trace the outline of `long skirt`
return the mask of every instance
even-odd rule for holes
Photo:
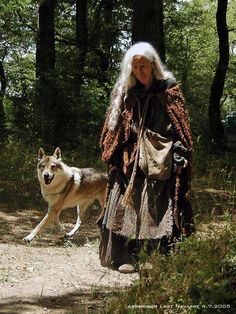
[[[101,263],[104,266],[116,268],[125,263],[133,263],[137,262],[140,251],[143,250],[149,254],[154,250],[158,248],[164,253],[168,252],[170,243],[173,238],[173,234],[177,235],[178,231],[174,223],[173,210],[174,181],[172,177],[165,181],[161,181],[149,179],[142,175],[136,176],[133,189],[132,198],[132,206],[123,206],[122,201],[129,179],[118,169],[110,178],[110,185],[111,187],[105,209],[98,222],[101,230],[101,238],[99,252]]]

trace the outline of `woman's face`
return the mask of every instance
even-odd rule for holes
[[[132,72],[136,79],[146,88],[147,88],[151,85],[153,78],[153,66],[151,62],[149,60],[142,56],[134,56],[132,63]]]

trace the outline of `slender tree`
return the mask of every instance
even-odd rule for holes
[[[109,82],[109,78],[108,71],[112,59],[111,55],[112,47],[117,43],[117,39],[120,28],[117,15],[113,12],[117,9],[121,10],[121,4],[116,0],[103,0],[94,5],[94,14],[90,19],[89,42],[88,49],[93,52],[97,62],[96,66],[93,62],[93,73],[100,82]]]
[[[0,61],[0,147],[3,145],[6,139],[6,130],[5,119],[5,115],[3,103],[3,99],[5,94],[6,86],[6,78],[3,63],[4,62]]]
[[[111,54],[111,48],[116,38],[114,30],[114,22],[113,11],[116,4],[117,0],[103,0],[103,8],[104,16],[103,29],[102,46],[102,50],[100,55],[101,61],[101,78],[103,82],[108,81],[107,72],[108,69],[110,64]]]
[[[54,69],[55,63],[55,44],[54,19],[54,15],[56,0],[40,0],[39,4],[38,15],[38,25],[37,44],[36,59],[36,63],[37,77],[42,78],[48,75],[49,72]]]
[[[163,62],[165,61],[165,46],[163,24],[163,0],[145,0],[147,1],[139,0],[133,0],[133,14],[132,35],[132,39],[133,43],[140,41],[146,41],[151,43],[158,51]]]
[[[221,98],[223,93],[225,80],[229,62],[229,43],[227,23],[226,18],[227,14],[227,10],[228,0],[218,0],[218,5],[217,9],[216,18],[217,29],[219,41],[219,58],[216,70],[211,89],[210,97],[209,102],[209,120],[212,137],[217,146],[222,149],[226,149],[226,138],[223,125],[221,119]]]
[[[36,63],[36,75],[38,79],[38,99],[37,103],[40,110],[41,116],[40,121],[42,122],[41,127],[41,131],[43,139],[47,142],[51,142],[54,140],[52,131],[54,126],[54,115],[52,114],[55,110],[56,106],[55,101],[55,87],[53,75],[53,71],[55,66],[55,41],[54,18],[54,14],[57,0],[40,0],[39,4],[38,13],[38,33],[37,40]]]
[[[81,86],[83,82],[84,70],[85,66],[88,41],[88,21],[87,23],[88,15],[88,9],[87,0],[76,0],[76,44],[77,48],[76,67],[76,77],[75,79],[77,87],[77,94],[80,95],[80,92]]]

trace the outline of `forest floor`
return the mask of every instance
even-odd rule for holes
[[[9,186],[5,183],[7,194],[5,203],[0,202],[0,314],[44,314],[48,313],[59,314],[105,314],[110,302],[118,297],[116,292],[130,287],[134,281],[138,279],[138,273],[130,274],[121,274],[117,271],[101,267],[98,255],[99,231],[96,221],[99,214],[98,206],[94,205],[87,211],[84,223],[73,239],[65,241],[53,226],[44,231],[29,244],[22,242],[22,238],[26,235],[39,223],[46,212],[46,205],[43,201],[38,186],[33,187],[30,194],[28,185],[15,187]],[[214,221],[214,216],[220,215],[235,204],[234,194],[223,190],[195,188],[195,193],[193,194],[194,208],[199,204],[208,209],[208,213],[212,213],[211,220]],[[62,211],[61,220],[67,233],[72,227],[76,220],[76,209]],[[236,211],[233,219],[236,221]],[[217,229],[220,223],[216,222]],[[199,206],[199,211],[203,210]]]
[[[36,314],[47,313],[59,314],[70,313],[105,313],[108,302],[115,298],[115,291],[125,289],[131,285],[133,280],[138,279],[138,274],[121,274],[117,271],[101,267],[98,255],[99,231],[96,221],[100,211],[94,206],[87,211],[85,221],[73,239],[66,241],[56,232],[54,227],[48,228],[29,245],[22,242],[22,238],[29,233],[44,216],[46,211],[26,208],[20,208],[16,209],[6,204],[0,204],[0,313],[17,314],[23,314],[32,313]],[[72,227],[76,219],[76,209],[71,209],[61,213],[61,220],[64,224],[66,231]]]

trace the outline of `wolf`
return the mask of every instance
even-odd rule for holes
[[[61,157],[61,151],[59,147],[57,147],[52,156],[45,155],[43,148],[39,148],[38,155],[37,174],[41,189],[42,196],[48,204],[48,209],[47,213],[39,224],[34,228],[30,234],[23,238],[23,241],[27,242],[31,242],[38,233],[54,222],[57,229],[61,232],[64,230],[60,222],[59,217],[62,209],[77,207],[77,218],[75,226],[69,233],[65,234],[65,237],[72,237],[80,227],[82,221],[83,221],[86,210],[95,200],[98,200],[102,209],[103,207],[106,188],[108,179],[106,174],[93,168],[81,168],[71,167],[62,162]]]

